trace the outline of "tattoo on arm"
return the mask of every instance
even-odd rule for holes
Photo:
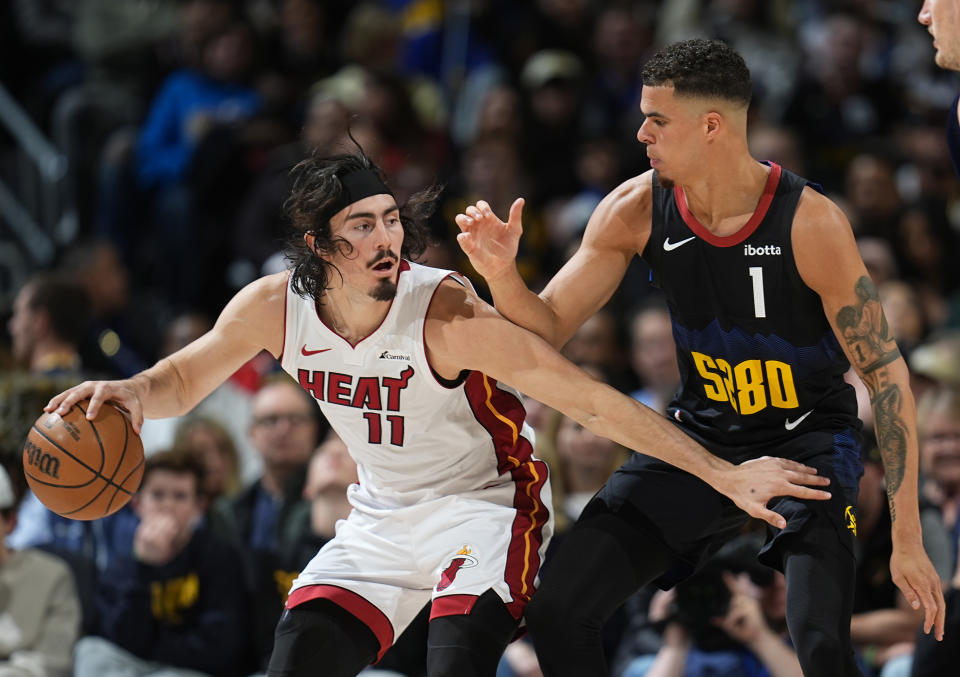
[[[890,332],[881,306],[876,288],[868,276],[862,276],[854,287],[860,303],[841,308],[836,317],[837,324],[855,360],[855,368],[863,374],[868,374],[892,362],[900,357],[900,353]]]
[[[908,431],[902,415],[903,395],[898,384],[890,381],[888,370],[884,368],[901,356],[885,319],[876,289],[869,277],[863,275],[857,282],[854,290],[859,300],[857,304],[841,308],[836,317],[836,323],[848,347],[856,368],[868,390],[874,411],[876,436],[884,463],[888,499],[892,521],[896,520],[894,497],[902,483],[906,464]]]

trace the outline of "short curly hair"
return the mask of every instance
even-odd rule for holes
[[[346,240],[332,235],[330,220],[342,207],[341,199],[344,189],[341,177],[356,171],[367,170],[375,172],[386,185],[383,172],[363,153],[339,155],[324,158],[312,155],[295,166],[291,172],[294,178],[293,188],[284,206],[293,231],[287,243],[286,256],[292,267],[291,277],[293,291],[304,297],[311,297],[317,304],[330,285],[331,275],[340,273],[332,263],[318,254],[331,256],[338,252],[348,255],[352,248]],[[398,210],[405,235],[400,256],[415,260],[432,242],[427,220],[433,213],[442,188],[435,185],[411,196]],[[314,250],[307,246],[303,238],[304,234],[314,235]]]
[[[657,52],[642,68],[643,85],[652,86],[673,85],[676,94],[724,99],[747,106],[752,98],[752,85],[750,73],[742,57],[724,42],[718,40],[692,39],[670,44]]]

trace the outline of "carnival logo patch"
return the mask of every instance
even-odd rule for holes
[[[401,353],[397,351],[384,350],[379,356],[379,359],[384,360],[390,360],[405,361],[409,362],[412,361],[412,357],[408,354]]]

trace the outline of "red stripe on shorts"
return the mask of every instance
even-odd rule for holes
[[[307,601],[315,599],[327,599],[341,607],[369,627],[379,641],[380,647],[376,660],[381,660],[385,652],[392,646],[394,639],[394,633],[392,625],[386,615],[370,602],[361,596],[349,590],[340,587],[329,585],[316,584],[299,587],[290,594],[286,603],[286,608],[291,609]]]
[[[547,464],[534,458],[531,443],[520,434],[525,417],[525,411],[519,399],[513,394],[497,387],[497,382],[479,371],[470,373],[464,385],[466,395],[477,421],[491,434],[500,474],[509,472],[516,487],[513,504],[517,512],[511,529],[512,536],[507,556],[504,578],[510,588],[512,601],[506,605],[513,617],[519,619],[534,590],[534,583],[541,563],[539,550],[543,542],[542,530],[550,516],[539,495],[547,479]]]
[[[479,596],[473,595],[459,594],[457,595],[449,595],[438,597],[433,600],[430,616],[431,620],[439,617],[455,615],[466,615],[470,613]]]

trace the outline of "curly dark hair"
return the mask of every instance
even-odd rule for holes
[[[691,39],[670,44],[657,52],[642,68],[643,84],[650,86],[673,85],[676,94],[719,98],[748,105],[752,96],[752,85],[750,73],[742,57],[724,42],[717,40]]]
[[[344,189],[341,179],[344,175],[361,170],[373,170],[387,184],[383,173],[362,151],[359,155],[347,154],[328,157],[311,156],[297,164],[291,172],[294,178],[293,188],[284,206],[293,231],[287,243],[286,258],[292,265],[292,288],[299,295],[312,298],[317,304],[328,287],[333,273],[340,274],[336,266],[320,255],[332,256],[337,253],[348,256],[353,247],[344,239],[332,236],[330,219],[340,208],[340,200]],[[404,232],[401,256],[414,260],[433,242],[427,222],[435,210],[442,187],[435,185],[413,195],[398,209]],[[314,235],[315,249],[311,249],[304,240],[304,234]]]

